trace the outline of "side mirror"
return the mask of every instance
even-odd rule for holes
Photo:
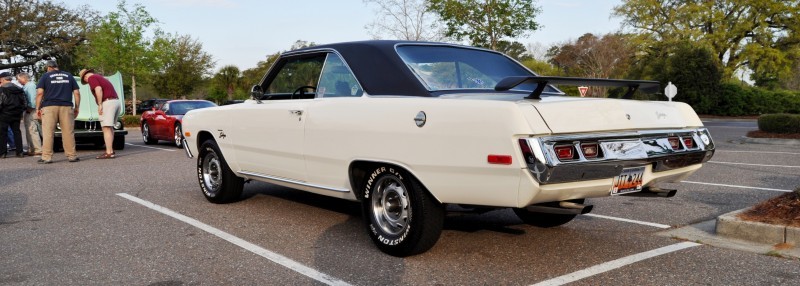
[[[260,85],[253,85],[251,89],[251,97],[259,103],[261,103],[261,99],[264,94],[264,93]]]

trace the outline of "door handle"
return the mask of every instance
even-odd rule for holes
[[[299,116],[301,116],[303,113],[303,111],[301,110],[289,110],[289,113]]]

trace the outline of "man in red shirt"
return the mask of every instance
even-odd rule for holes
[[[101,121],[101,125],[106,149],[104,154],[96,157],[98,159],[110,159],[115,158],[115,153],[113,149],[114,132],[113,127],[118,118],[118,114],[122,103],[118,100],[118,96],[112,84],[100,74],[96,74],[93,69],[82,69],[79,74],[82,84],[89,84],[91,90],[98,106],[98,113]]]

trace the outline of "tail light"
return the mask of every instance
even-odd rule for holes
[[[583,143],[579,146],[581,146],[581,150],[585,158],[590,159],[597,158],[599,154],[599,148],[597,143]]]
[[[670,144],[672,149],[674,150],[678,150],[681,148],[680,143],[680,139],[677,137],[668,137],[669,144]]]
[[[534,164],[535,162],[535,158],[531,149],[526,139],[519,139],[518,141],[521,148],[522,153],[526,163],[530,164]]]
[[[570,160],[574,159],[574,147],[571,145],[560,145],[558,146],[554,146],[554,150],[559,160]]]
[[[694,142],[692,138],[690,137],[686,138],[683,138],[683,142],[687,149],[691,149],[694,148]]]

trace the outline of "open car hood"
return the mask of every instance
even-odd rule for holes
[[[689,105],[678,102],[644,101],[633,100],[598,98],[586,98],[559,96],[550,96],[537,100],[523,100],[527,104],[531,104],[539,113],[553,134],[646,129],[666,129],[692,127],[701,127],[702,123],[697,115]]]

